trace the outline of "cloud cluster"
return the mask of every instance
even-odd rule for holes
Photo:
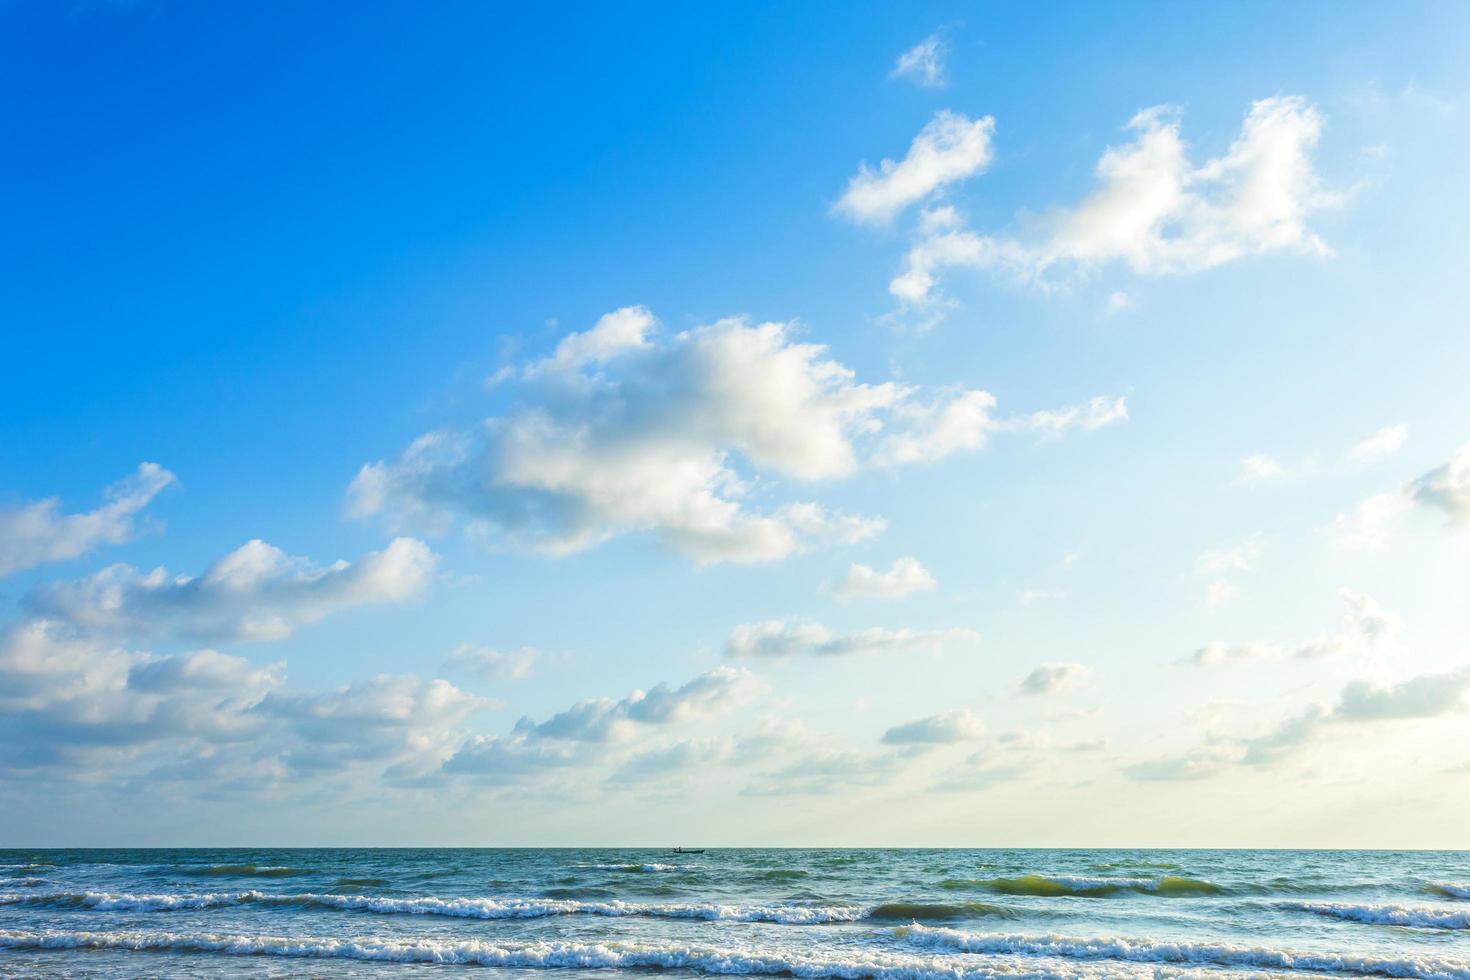
[[[698,562],[754,562],[778,559],[816,545],[858,542],[881,531],[882,520],[836,513],[812,501],[758,505],[772,478],[806,486],[851,475],[862,467],[927,462],[981,447],[994,431],[1057,432],[1070,427],[1095,428],[1127,417],[1120,398],[1012,419],[993,418],[994,398],[982,390],[929,392],[891,382],[862,383],[820,345],[799,342],[788,324],[728,319],[666,337],[653,337],[654,320],[643,308],[625,308],[603,318],[592,330],[564,338],[554,353],[521,372],[522,401],[473,432],[431,432],[414,441],[396,460],[364,465],[348,490],[348,513],[439,531],[462,519],[472,534],[503,546],[554,554],[577,552],[624,533],[650,532],[667,547]]]
[[[1129,121],[1132,142],[1107,149],[1096,166],[1097,189],[1076,205],[1020,217],[1008,234],[986,235],[967,228],[951,208],[931,212],[922,224],[920,240],[909,250],[903,271],[890,282],[890,293],[907,304],[934,302],[939,276],[949,268],[968,268],[1005,273],[1042,286],[1072,273],[1120,263],[1139,276],[1194,273],[1254,254],[1281,251],[1327,256],[1331,251],[1307,225],[1308,217],[1338,200],[1323,189],[1310,160],[1324,125],[1319,111],[1300,97],[1280,96],[1254,102],[1238,136],[1224,154],[1195,166],[1181,133],[1178,111],[1168,107],[1145,108]],[[951,180],[916,183],[914,193],[879,195],[869,210],[884,220],[905,205],[926,198],[939,187],[979,171],[978,166],[966,171],[956,168]],[[876,185],[879,175],[863,172]]]
[[[414,677],[381,677],[336,690],[304,691],[287,688],[283,663],[256,666],[246,659],[206,649],[162,656],[79,635],[44,619],[10,624],[0,635],[0,774],[13,778],[133,779],[206,782],[212,791],[232,786],[260,788],[365,769],[391,779],[433,770],[464,734],[458,729],[465,716],[490,704],[443,681],[426,682]]]
[[[1234,644],[1221,641],[1211,641],[1194,652],[1188,661],[1196,667],[1211,667],[1290,659],[1315,660],[1351,652],[1367,652],[1394,637],[1402,627],[1402,620],[1394,613],[1385,609],[1370,596],[1344,587],[1337,592],[1345,607],[1341,627],[1334,633],[1323,632],[1313,638],[1293,643],[1254,641]]]
[[[1445,463],[1426,472],[1399,489],[1374,495],[1363,500],[1353,510],[1337,515],[1331,530],[1339,549],[1350,551],[1373,551],[1382,549],[1394,538],[1404,517],[1416,507],[1441,513],[1448,528],[1470,527],[1470,445],[1459,450]]]
[[[0,510],[0,577],[45,563],[75,558],[102,544],[120,544],[134,537],[137,531],[135,517],[158,493],[176,481],[173,474],[154,463],[143,462],[133,475],[108,487],[105,492],[107,503],[89,512],[74,514],[60,514],[60,501],[54,497],[33,502],[12,510]]]
[[[725,655],[733,657],[785,658],[799,656],[829,657],[862,654],[872,655],[934,651],[951,641],[978,642],[979,634],[967,629],[919,630],[875,627],[841,635],[818,623],[807,621],[771,620],[741,625],[733,630],[725,645]]]
[[[932,590],[938,586],[933,574],[914,557],[902,557],[895,560],[887,571],[879,571],[867,565],[856,563],[852,564],[843,579],[832,588],[833,595],[843,599],[870,598],[891,599],[904,597],[917,592]]]
[[[508,736],[479,735],[466,740],[445,763],[441,771],[448,776],[462,775],[499,783],[512,782],[553,769],[592,766],[606,761],[615,747],[633,742],[650,731],[702,720],[743,707],[765,692],[765,684],[745,669],[719,667],[696,677],[677,688],[662,683],[647,691],[636,691],[622,699],[599,698],[581,701],[541,722],[523,716]],[[623,762],[622,781],[633,781],[655,769],[675,769],[681,760],[689,763],[698,752],[711,753],[723,742],[709,741],[699,749],[665,747],[641,753]]]
[[[429,581],[437,559],[423,542],[410,538],[397,538],[384,551],[368,553],[355,563],[342,561],[323,567],[255,539],[219,559],[198,576],[171,576],[161,567],[146,573],[121,563],[79,580],[41,585],[25,597],[24,604],[34,618],[57,621],[86,634],[132,638],[167,637],[206,642],[280,639],[339,610],[370,603],[403,601],[420,593]]]

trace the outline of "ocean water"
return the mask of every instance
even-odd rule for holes
[[[1470,852],[721,849],[686,855],[663,850],[562,849],[232,849],[224,850],[0,850],[0,977],[401,977],[513,975],[518,977],[644,975],[695,977],[758,975],[854,980],[969,980],[987,977],[1364,976],[1470,980]]]

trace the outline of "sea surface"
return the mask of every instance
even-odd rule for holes
[[[750,975],[869,980],[1227,976],[1470,978],[1470,852],[1103,850],[712,849],[697,854],[618,849],[365,849],[91,850],[0,850],[0,977],[355,977],[514,976],[518,978],[644,976],[691,978]]]

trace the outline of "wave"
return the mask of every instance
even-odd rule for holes
[[[579,865],[575,866],[584,869],[622,872],[629,873],[652,873],[694,871],[702,870],[699,866],[695,865],[661,864],[663,863],[624,864],[596,863]]]
[[[1192,897],[1224,894],[1224,888],[1204,880],[1170,875],[1148,878],[1094,877],[1062,875],[1050,876],[1029,874],[1018,877],[983,879],[947,879],[939,884],[946,889],[976,888],[1001,894],[1043,897],[1104,897],[1124,892],[1130,892],[1170,897]]]
[[[896,936],[905,943],[922,948],[978,954],[1057,957],[1094,961],[1122,961],[1141,963],[1291,971],[1299,970],[1326,971],[1419,980],[1470,980],[1470,963],[1407,954],[1395,957],[1352,953],[1302,952],[1219,943],[1198,943],[1116,938],[1068,938],[1055,935],[1037,936],[965,933],[950,929],[916,925],[895,929]]]
[[[363,887],[386,886],[392,883],[387,879],[372,877],[365,877],[357,878],[345,877],[337,879],[334,883],[334,887]]]
[[[473,940],[359,940],[194,933],[44,931],[0,930],[0,950],[96,950],[161,951],[409,963],[454,964],[526,969],[675,969],[713,976],[765,975],[798,977],[804,980],[986,980],[1002,976],[1008,980],[1102,980],[1119,976],[1119,964],[1051,963],[994,960],[974,965],[955,963],[953,959],[876,951],[848,951],[844,953],[781,955],[727,947],[653,943],[584,943],[559,941],[508,944]],[[1431,961],[1421,961],[1435,972],[1385,974],[1422,980],[1468,980],[1470,972],[1460,965],[1433,966]],[[1140,977],[1156,977],[1156,967],[1139,970]]]
[[[1450,898],[1466,900],[1470,900],[1470,884],[1460,883],[1435,883],[1430,886],[1430,891]]]
[[[1429,908],[1389,904],[1367,905],[1309,902],[1285,902],[1277,906],[1284,909],[1299,911],[1361,923],[1441,929],[1470,929],[1470,910]]]
[[[568,901],[555,899],[400,897],[336,894],[271,894],[255,891],[225,893],[183,894],[118,894],[101,892],[0,895],[0,905],[39,906],[139,912],[199,910],[248,905],[276,907],[290,907],[483,919],[525,919],[577,915],[813,925],[858,921],[868,917],[868,911],[859,907],[775,905],[738,906],[709,903],[673,904]]]
[[[266,877],[275,878],[314,874],[314,869],[279,866],[259,866],[251,864],[241,864],[239,865],[216,865],[184,869],[183,873],[194,876],[211,877],[222,876],[241,877]]]
[[[987,916],[1012,917],[1016,914],[1013,910],[985,903],[969,902],[956,905],[921,903],[896,902],[882,904],[869,909],[866,917],[873,919],[896,919],[921,920]]]

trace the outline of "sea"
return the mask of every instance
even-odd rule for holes
[[[1266,850],[709,849],[697,854],[653,849],[98,849],[0,851],[0,976],[33,978],[226,977],[649,976],[695,978],[745,975],[852,980],[1252,976],[1470,979],[1470,852]]]

